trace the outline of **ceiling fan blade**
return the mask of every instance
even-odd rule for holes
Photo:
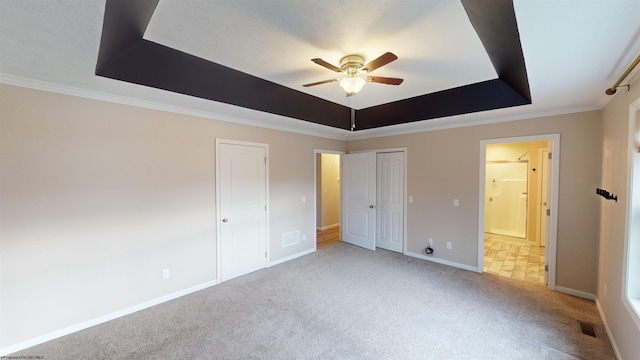
[[[337,79],[329,79],[331,80],[327,80],[311,83],[302,85],[305,87],[307,87],[319,85],[323,84],[337,81]]]
[[[391,85],[400,85],[403,81],[403,79],[398,78],[382,77],[370,76],[366,78],[372,82],[381,83]]]
[[[319,58],[313,58],[315,59],[311,59],[311,61],[319,65],[329,69],[336,72],[340,72],[343,71],[339,68]]]
[[[375,59],[370,62],[363,67],[365,70],[366,68],[368,72],[371,72],[378,68],[387,64],[399,58],[394,54],[390,52],[386,52],[386,53]]]

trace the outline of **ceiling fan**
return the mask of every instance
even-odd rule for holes
[[[345,91],[347,96],[352,96],[359,92],[366,82],[373,82],[391,85],[400,85],[404,79],[385,77],[371,76],[367,75],[376,69],[389,63],[397,59],[396,55],[390,52],[386,53],[364,65],[364,58],[359,55],[347,55],[340,60],[340,67],[337,67],[319,58],[310,59],[315,63],[336,72],[340,74],[338,78],[311,83],[302,85],[308,87],[337,81]]]

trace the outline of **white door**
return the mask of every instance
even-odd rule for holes
[[[542,150],[539,152],[540,160],[540,194],[539,198],[541,202],[539,206],[540,211],[539,218],[539,246],[546,246],[547,231],[547,210],[550,209],[550,204],[548,200],[548,185],[550,181],[549,172],[549,162],[548,155],[549,153],[547,149]]]
[[[546,161],[543,161],[543,169],[545,177],[544,183],[546,183],[544,198],[545,199],[545,210],[544,216],[541,218],[545,228],[541,229],[544,236],[543,242],[540,246],[544,246],[544,261],[545,265],[544,278],[545,284],[549,284],[549,274],[550,252],[549,239],[550,241],[550,228],[549,224],[553,198],[552,197],[552,169],[550,156],[554,155],[547,151],[543,151],[543,155],[545,156]]]
[[[266,145],[257,144],[251,145],[228,143],[219,143],[218,150],[218,172],[219,220],[218,224],[220,237],[220,281],[228,280],[266,267],[266,161],[267,153]]]
[[[400,152],[393,153],[383,153],[377,154],[377,191],[376,246],[380,248],[402,253],[403,249],[404,211],[404,153]]]
[[[371,250],[375,250],[375,233],[376,157],[376,153],[355,153],[341,156],[342,166],[341,174],[342,178],[342,217],[341,240]]]

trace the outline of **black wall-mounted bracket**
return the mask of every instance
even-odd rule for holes
[[[613,200],[617,202],[617,195],[614,195],[603,189],[597,188],[595,193],[603,197],[608,200]]]

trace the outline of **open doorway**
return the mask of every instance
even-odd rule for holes
[[[316,221],[316,250],[330,246],[340,241],[340,211],[341,207],[340,190],[340,155],[343,153],[320,150],[316,150],[315,157]]]
[[[552,290],[555,286],[555,233],[556,215],[554,209],[556,205],[553,199],[557,198],[558,163],[556,158],[559,147],[559,135],[544,135],[540,136],[487,140],[481,141],[480,187],[479,252],[479,261],[478,270],[498,275],[540,284],[548,284]]]

